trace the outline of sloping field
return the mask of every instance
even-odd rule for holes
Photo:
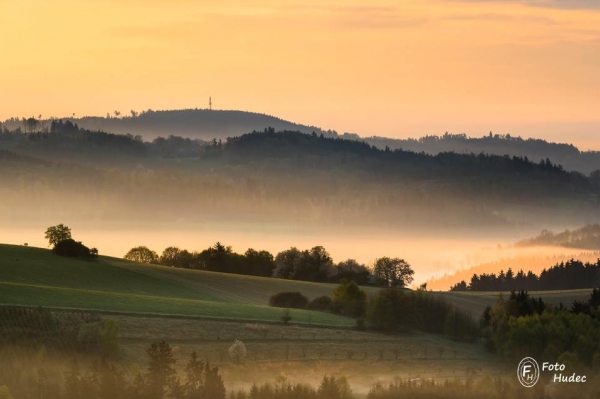
[[[36,306],[143,313],[149,313],[252,320],[278,321],[281,315],[281,309],[267,307],[268,299],[272,294],[283,291],[300,291],[311,299],[321,295],[330,295],[335,285],[274,279],[143,265],[119,259],[102,257],[95,263],[57,256],[45,249],[7,245],[0,245],[0,303]],[[351,326],[355,322],[351,319],[326,313],[292,310],[292,322],[345,326]]]

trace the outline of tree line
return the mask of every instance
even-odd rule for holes
[[[546,290],[567,290],[574,289],[593,288],[600,285],[600,259],[595,263],[583,262],[572,259],[566,262],[561,262],[551,267],[540,272],[539,276],[531,271],[525,273],[521,270],[515,274],[510,267],[505,273],[502,269],[497,275],[493,273],[474,274],[468,285],[464,280],[451,287],[451,291],[504,291],[523,290],[527,291]]]
[[[275,256],[266,250],[256,250],[251,248],[242,254],[234,252],[231,247],[218,242],[212,246],[199,252],[193,252],[173,246],[165,248],[161,255],[144,246],[133,247],[123,257],[136,262],[192,269],[306,281],[338,283],[343,280],[352,281],[360,285],[396,286],[403,287],[409,285],[413,280],[414,271],[405,259],[385,257],[378,258],[370,268],[353,259],[349,259],[335,263],[325,248],[321,246],[316,246],[310,249],[301,250],[295,247],[279,252]]]

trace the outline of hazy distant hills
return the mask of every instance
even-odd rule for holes
[[[340,135],[332,130],[324,131],[318,127],[294,123],[269,115],[244,111],[226,110],[189,109],[185,110],[149,111],[122,116],[68,118],[80,127],[93,131],[102,131],[112,133],[138,135],[147,141],[159,137],[178,136],[195,140],[209,141],[213,139],[220,139],[224,141],[227,137],[239,136],[252,131],[262,131],[271,126],[277,131],[298,131],[311,134],[313,131],[326,137],[340,137],[351,140],[363,141],[380,149],[398,149],[434,155],[445,152],[503,155],[523,157],[534,162],[547,159],[553,163],[562,165],[567,171],[578,171],[587,175],[596,170],[600,170],[600,151],[581,151],[573,145],[564,143],[553,143],[538,139],[524,139],[507,135],[490,134],[482,137],[468,137],[463,134],[446,134],[438,136],[428,136],[417,139],[396,139],[376,136],[362,137],[356,134],[346,133]],[[14,119],[6,122],[5,126],[12,130],[23,125],[21,121]],[[44,126],[49,126],[51,121],[43,121]]]

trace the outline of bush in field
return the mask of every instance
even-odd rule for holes
[[[157,253],[144,246],[139,246],[131,249],[125,254],[124,259],[130,260],[135,262],[153,264],[157,264],[159,260],[159,257]]]
[[[79,242],[72,239],[67,239],[57,243],[52,250],[55,254],[63,256],[80,258],[90,260],[97,258],[98,254],[97,249],[93,248],[91,249]]]
[[[334,312],[353,317],[360,317],[365,313],[367,301],[365,292],[359,288],[357,284],[353,281],[349,281],[344,279],[337,288],[333,291],[331,301],[331,307]]]
[[[291,308],[304,309],[307,307],[309,301],[307,297],[303,295],[299,292],[283,292],[272,295],[269,300],[269,305],[273,307]]]
[[[326,311],[330,309],[331,307],[331,298],[328,296],[319,296],[321,297],[317,297],[308,303],[307,307],[308,309],[313,310],[322,311]]]
[[[228,352],[230,357],[237,363],[242,363],[245,359],[247,355],[247,350],[245,344],[240,340],[236,339],[233,344],[229,347]]]

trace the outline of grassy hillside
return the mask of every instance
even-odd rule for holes
[[[46,249],[5,245],[0,245],[0,303],[25,305],[143,313],[169,314],[251,320],[278,321],[282,310],[266,306],[272,294],[283,291],[300,291],[310,298],[331,294],[334,285],[272,279],[143,265],[115,258],[102,257],[96,262],[88,262],[56,256]],[[343,326],[351,326],[355,322],[351,319],[326,313],[293,310],[293,322]]]

